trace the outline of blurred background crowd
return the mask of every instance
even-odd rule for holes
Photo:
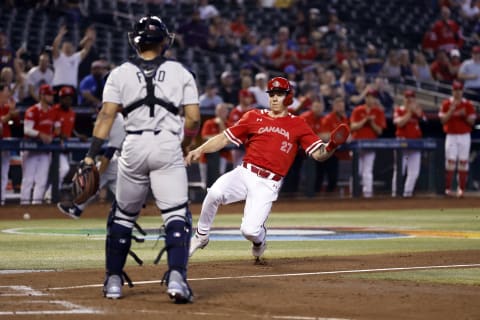
[[[268,96],[265,92],[267,80],[274,76],[286,76],[295,89],[295,99],[290,112],[312,118],[312,126],[321,125],[320,119],[337,108],[349,119],[355,107],[365,104],[370,94],[386,116],[386,125],[379,137],[394,138],[396,129],[393,120],[395,107],[403,102],[405,87],[413,89],[428,121],[421,124],[424,137],[443,138],[444,134],[438,115],[441,102],[452,94],[452,83],[457,80],[463,84],[465,97],[473,101],[475,108],[480,99],[480,0],[374,0],[370,1],[348,0],[311,1],[303,0],[80,0],[5,0],[0,6],[0,82],[9,88],[9,98],[15,101],[15,110],[8,119],[10,136],[23,138],[25,113],[28,107],[42,101],[42,85],[50,85],[53,96],[52,104],[62,104],[59,92],[64,88],[69,88],[70,105],[76,116],[72,130],[64,133],[63,139],[83,138],[90,135],[96,111],[100,105],[105,78],[111,69],[125,61],[133,53],[126,34],[137,17],[148,13],[160,16],[176,36],[174,46],[166,53],[167,57],[181,61],[195,74],[200,92],[200,104],[204,126],[201,139],[207,139],[219,130],[236,122],[242,114],[252,108],[268,108]],[[293,182],[285,181],[284,191],[295,193],[302,189],[302,165],[293,166]],[[227,170],[241,159],[241,151],[222,153],[219,172]],[[316,191],[338,191],[338,173],[335,182],[317,182]],[[470,189],[478,189],[478,166],[471,171]],[[208,184],[205,171],[206,158],[199,164],[202,187]],[[390,170],[394,164],[390,157],[382,158],[382,167],[388,162]],[[350,160],[348,152],[337,156],[340,162]],[[19,189],[18,183],[11,179],[9,189]],[[471,162],[477,161],[474,149]],[[473,130],[473,138],[478,134],[478,130]],[[331,169],[319,169],[327,174]]]

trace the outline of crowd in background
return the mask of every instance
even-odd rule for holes
[[[386,51],[371,43],[365,43],[363,47],[355,47],[350,40],[348,27],[339,17],[333,0],[327,12],[309,6],[307,1],[258,1],[258,6],[294,7],[297,17],[286,25],[281,25],[274,34],[266,34],[245,23],[245,12],[241,10],[243,1],[230,1],[229,5],[240,9],[233,19],[222,16],[218,8],[207,0],[199,0],[188,18],[179,23],[176,33],[176,45],[165,54],[174,59],[193,49],[193,53],[214,52],[236,62],[233,68],[227,68],[218,76],[210,73],[204,83],[200,83],[200,106],[205,119],[212,118],[219,131],[233,124],[247,111],[253,108],[268,108],[268,97],[265,91],[268,78],[281,74],[289,79],[295,91],[295,100],[289,111],[295,114],[314,119],[311,123],[315,131],[325,135],[325,131],[314,126],[322,126],[321,119],[331,112],[338,112],[348,120],[356,108],[369,103],[370,96],[376,99],[373,103],[385,116],[394,116],[395,98],[391,84],[402,81],[452,83],[460,80],[473,99],[480,94],[480,46],[474,45],[480,41],[480,1],[438,1],[438,17],[417,48],[399,48]],[[67,86],[72,90],[72,106],[100,108],[105,77],[115,64],[101,55],[94,24],[83,30],[83,36],[78,43],[74,43],[66,26],[61,26],[52,43],[45,43],[42,51],[38,53],[29,52],[27,43],[10,43],[6,33],[0,31],[0,83],[8,86],[11,98],[19,106],[28,107],[42,102],[41,87],[47,84],[51,87],[55,102],[59,103],[58,91]],[[40,7],[61,6],[69,17],[73,15],[77,21],[89,19],[83,15],[83,1],[45,1],[36,4]],[[235,164],[241,161],[241,151],[223,154],[222,171],[228,162]],[[214,133],[205,121],[201,138],[206,139]],[[10,6],[24,5],[29,2],[9,0]],[[328,190],[335,189],[335,178],[329,178]],[[14,121],[8,117],[7,125],[20,125],[21,119]],[[159,1],[163,4],[175,5],[183,1]],[[319,168],[319,172],[326,174],[332,170]],[[464,30],[469,30],[468,38]]]

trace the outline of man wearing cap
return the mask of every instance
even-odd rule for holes
[[[378,138],[386,127],[386,121],[384,112],[378,104],[378,92],[374,89],[369,89],[367,90],[365,98],[365,104],[355,107],[350,118],[350,127],[352,134],[352,139],[356,140],[365,139],[374,139]],[[358,171],[361,176],[363,196],[369,198],[373,196],[373,168],[376,154],[375,151],[369,150],[361,150],[359,156],[359,166]]]
[[[91,68],[91,73],[82,79],[80,83],[79,90],[80,93],[79,98],[79,104],[82,106],[87,106],[97,108],[101,106],[102,95],[105,84],[105,76],[108,71],[108,65],[106,61],[101,60],[97,60],[92,63]]]
[[[474,46],[472,49],[472,58],[466,60],[461,64],[458,75],[458,79],[463,80],[465,88],[471,90],[475,91],[480,98],[480,46]]]
[[[439,113],[440,120],[443,125],[443,129],[446,134],[445,147],[445,154],[446,160],[445,165],[446,169],[445,184],[445,194],[448,196],[453,195],[451,188],[455,169],[457,169],[458,174],[457,189],[456,196],[460,198],[463,197],[467,182],[469,166],[469,160],[471,141],[471,131],[476,119],[476,113],[473,104],[468,100],[463,98],[463,83],[455,81],[452,86],[452,97],[444,100]]]
[[[227,144],[232,143],[238,146],[245,143],[246,155],[241,165],[221,176],[209,189],[204,201],[196,232],[190,243],[190,257],[198,248],[203,248],[209,243],[209,233],[219,206],[245,200],[244,214],[240,228],[243,236],[252,243],[252,255],[258,260],[263,255],[266,248],[266,241],[267,231],[265,225],[273,203],[277,199],[283,180],[294,160],[300,146],[305,150],[306,154],[318,161],[323,161],[329,158],[334,152],[337,146],[345,141],[349,133],[348,127],[344,125],[335,129],[329,143],[325,143],[311,130],[302,118],[291,115],[288,111],[288,107],[292,102],[293,92],[287,79],[280,77],[275,77],[268,82],[268,91],[270,99],[270,108],[262,110],[254,109],[244,114],[238,122],[221,133],[213,137],[187,155],[185,161],[187,165],[200,158],[201,154],[216,152],[224,148]]]
[[[22,152],[22,180],[20,200],[21,204],[42,204],[48,181],[48,175],[51,159],[51,153],[47,151],[40,151],[26,150]],[[50,144],[55,133],[54,130],[58,133],[60,129],[58,125],[54,128],[55,122],[55,114],[51,106],[55,92],[48,84],[40,85],[39,94],[40,101],[26,110],[24,121],[24,134],[26,140],[35,141],[41,144]],[[30,196],[33,188],[33,198]]]
[[[251,86],[251,87],[247,89],[254,95],[256,103],[258,108],[268,108],[269,106],[269,97],[267,93],[266,94],[267,86],[267,75],[264,73],[257,73],[255,76],[255,86]]]
[[[415,91],[411,90],[406,90],[404,93],[404,104],[396,107],[394,110],[393,122],[396,126],[396,130],[395,134],[398,139],[420,139],[422,136],[422,132],[419,125],[420,120],[427,120],[421,107],[417,104]],[[421,151],[417,150],[402,150],[402,164],[400,174],[401,180],[403,180],[403,176],[407,173],[403,190],[403,197],[412,197],[417,179],[420,173],[421,155]],[[396,160],[394,166],[392,182],[392,195],[393,197],[397,196],[397,181],[399,168],[396,167]]]
[[[205,88],[205,92],[199,97],[199,104],[201,112],[202,113],[206,113],[212,114],[218,104],[223,103],[223,101],[222,97],[217,94],[217,87],[214,81],[209,81],[206,86]]]

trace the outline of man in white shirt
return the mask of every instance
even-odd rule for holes
[[[73,43],[69,41],[62,41],[65,35],[68,31],[66,26],[61,26],[59,31],[53,42],[52,51],[54,74],[52,82],[54,89],[65,86],[69,86],[76,90],[77,90],[78,80],[78,68],[81,62],[87,55],[93,43],[93,40],[88,33],[85,35],[86,39],[81,41],[84,43],[84,47],[79,51],[75,53]]]
[[[474,46],[472,49],[472,58],[465,61],[461,64],[458,74],[458,78],[464,81],[464,85],[465,89],[473,90],[480,96],[480,46]]]
[[[39,102],[39,97],[38,93],[41,85],[46,84],[51,85],[53,80],[53,76],[54,76],[53,72],[49,66],[50,63],[48,53],[40,53],[38,65],[29,70],[27,74],[27,83],[30,96],[36,101]]]
[[[266,93],[267,87],[267,75],[264,73],[257,73],[255,77],[255,86],[253,86],[247,89],[255,96],[255,99],[257,107],[262,108],[268,108],[269,106],[269,96],[267,92]]]

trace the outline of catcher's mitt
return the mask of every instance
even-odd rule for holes
[[[82,161],[81,161],[72,180],[73,184],[72,192],[73,194],[73,202],[76,204],[81,204],[87,201],[91,197],[96,194],[99,187],[99,173],[97,168],[93,163],[92,165],[86,164]]]

